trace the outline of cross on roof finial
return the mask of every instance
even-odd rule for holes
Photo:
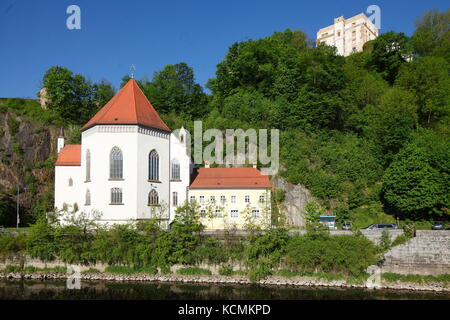
[[[131,72],[131,78],[134,79],[134,73],[136,69],[133,63],[130,68]]]

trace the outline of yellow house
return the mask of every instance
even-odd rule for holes
[[[206,226],[206,230],[242,229],[247,227],[256,226],[270,226],[271,220],[271,185],[268,176],[262,174],[257,168],[200,168],[197,175],[193,181],[189,188],[189,200],[196,203],[199,207],[201,218],[201,222]]]

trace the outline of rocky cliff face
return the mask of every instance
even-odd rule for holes
[[[297,185],[290,183],[286,181],[282,178],[277,176],[273,176],[271,180],[272,185],[276,188],[285,191],[285,198],[280,208],[286,217],[286,224],[289,226],[297,226],[301,227],[305,226],[305,220],[303,214],[305,207],[307,203],[314,200],[314,198],[308,189],[301,185]]]
[[[57,135],[60,130],[55,127],[46,126],[39,122],[33,121],[24,116],[19,116],[10,112],[0,113],[0,194],[2,194],[15,206],[16,202],[17,186],[20,186],[20,203],[21,211],[25,213],[31,211],[34,201],[46,193],[53,194],[53,187],[54,173],[53,164],[56,153],[56,145]],[[8,216],[14,214],[8,212]]]

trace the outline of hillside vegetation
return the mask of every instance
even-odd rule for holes
[[[435,10],[426,12],[416,21],[416,30],[411,37],[392,31],[381,34],[376,40],[366,43],[364,51],[347,57],[337,56],[335,48],[322,45],[308,47],[307,36],[301,30],[278,32],[265,38],[233,43],[224,58],[217,66],[216,77],[208,81],[207,86],[211,93],[207,94],[195,81],[193,69],[183,62],[168,66],[154,74],[151,80],[144,78],[138,81],[145,94],[172,129],[183,125],[189,130],[193,130],[193,120],[202,119],[204,131],[209,128],[276,128],[281,130],[280,138],[282,175],[288,182],[305,185],[319,201],[320,209],[336,213],[339,220],[351,220],[360,224],[396,220],[450,220],[450,143],[449,139],[450,129],[450,11],[440,12]],[[8,110],[48,125],[68,124],[82,126],[116,91],[106,80],[93,84],[80,75],[58,65],[49,69],[42,78],[49,100],[46,111],[35,112],[20,103],[8,102]],[[10,120],[10,134],[14,137],[17,132],[16,120]],[[3,188],[4,197],[9,198],[13,192]],[[71,141],[80,141],[75,129]],[[5,205],[0,200],[0,212],[6,212]],[[125,75],[122,85],[130,78]],[[4,105],[0,111],[6,112]]]

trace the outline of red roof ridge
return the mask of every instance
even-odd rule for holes
[[[134,79],[130,79],[123,88],[118,91],[110,101],[99,110],[81,129],[82,132],[98,124],[129,124],[140,125],[165,131],[170,132],[170,128],[166,125]]]
[[[272,188],[268,175],[264,175],[256,168],[198,168],[198,174],[190,186],[191,189],[214,188],[245,188],[243,189],[252,188]]]

